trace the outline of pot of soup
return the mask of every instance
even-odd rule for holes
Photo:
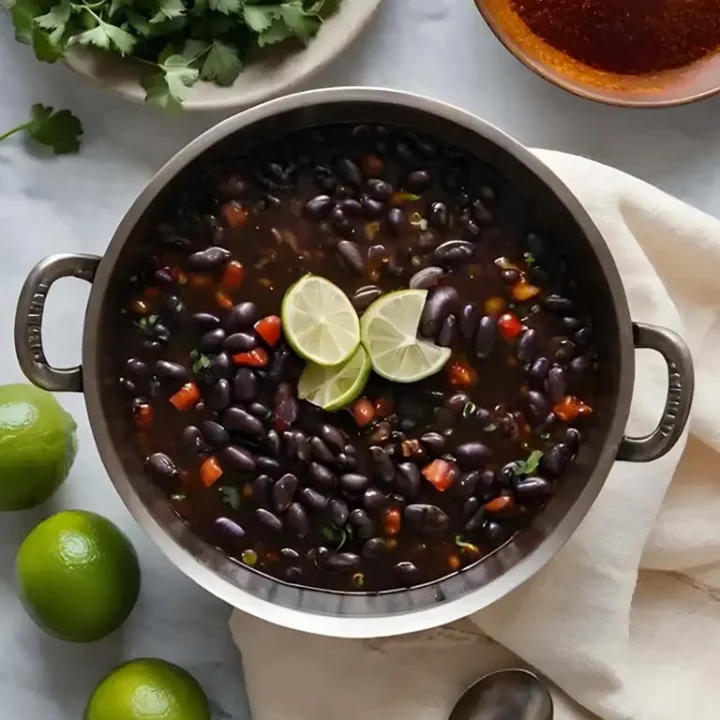
[[[112,482],[137,521],[180,570],[233,606],[286,627],[347,638],[392,635],[437,626],[472,613],[503,597],[542,568],[570,537],[598,495],[614,461],[646,462],[661,456],[675,444],[688,418],[694,373],[687,347],[672,331],[632,322],[618,272],[599,232],[571,192],[531,152],[474,115],[426,98],[387,90],[340,88],[308,92],[269,102],[224,121],[192,142],[161,169],[126,214],[103,257],[58,254],[40,262],[29,275],[19,301],[14,333],[19,361],[28,379],[47,390],[84,392],[95,441]],[[45,300],[53,281],[69,275],[92,283],[85,320],[81,367],[59,370],[46,362],[40,330]],[[670,380],[666,408],[656,430],[644,438],[625,437],[637,348],[651,348],[666,358]]]

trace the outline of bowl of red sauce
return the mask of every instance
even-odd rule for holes
[[[474,0],[482,15],[499,40],[525,65],[547,80],[579,96],[613,105],[635,107],[659,107],[679,105],[703,99],[720,92],[720,14],[716,0]]]

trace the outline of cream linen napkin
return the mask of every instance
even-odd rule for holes
[[[683,439],[668,456],[649,464],[616,463],[600,496],[575,535],[540,574],[505,599],[454,626],[405,637],[367,641],[322,638],[274,627],[236,611],[231,622],[233,637],[242,650],[253,719],[333,720],[391,716],[397,720],[443,720],[463,688],[482,672],[519,663],[515,655],[536,668],[582,706],[608,720],[716,720],[720,715],[720,684],[716,679],[720,656],[720,487],[716,478],[720,448],[720,328],[720,222],[692,208],[637,179],[592,161],[555,152],[538,151],[538,155],[566,182],[591,214],[609,245],[624,281],[633,319],[672,328],[688,341],[696,364],[696,398],[691,416],[689,440]],[[629,431],[636,436],[653,428],[659,418],[667,387],[665,364],[654,354],[640,351]],[[589,715],[555,689],[557,719],[583,719]]]

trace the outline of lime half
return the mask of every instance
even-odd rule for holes
[[[360,341],[359,319],[350,301],[343,291],[331,282],[321,277],[313,275],[306,275],[287,290],[283,299],[281,312],[284,332],[288,341],[297,354],[305,359],[322,366],[334,366],[346,362],[358,348]]]
[[[308,363],[298,382],[298,396],[328,411],[335,411],[349,404],[360,395],[366,383],[372,368],[369,356],[364,347],[360,345],[350,359],[341,365],[329,367]]]
[[[451,353],[450,349],[440,347],[429,341],[417,338],[417,331],[427,295],[427,290],[411,289],[394,292],[377,299],[366,311],[361,319],[361,336],[363,344],[369,353],[373,368],[377,374],[391,381],[407,383],[416,382],[436,373],[443,367],[450,357]]]

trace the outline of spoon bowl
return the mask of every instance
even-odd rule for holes
[[[552,699],[547,689],[537,676],[525,669],[509,669],[494,672],[484,676],[471,685],[463,694],[452,711],[449,720],[552,720],[554,713]]]

